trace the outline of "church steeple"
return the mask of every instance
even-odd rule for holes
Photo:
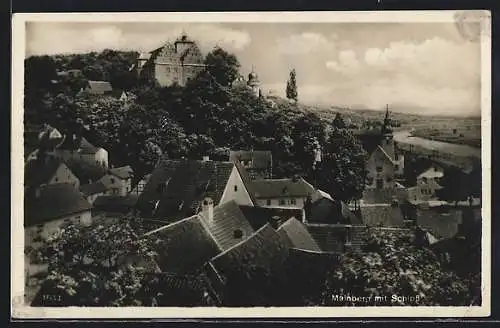
[[[389,108],[387,104],[386,107],[386,111],[382,129],[382,134],[385,135],[392,135],[392,130],[391,121],[389,115]]]

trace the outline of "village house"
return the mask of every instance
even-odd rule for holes
[[[169,86],[176,84],[180,86],[185,86],[188,81],[194,78],[205,69],[204,57],[195,41],[189,39],[187,35],[183,34],[173,42],[168,42],[163,46],[145,54],[141,54],[137,59],[136,70],[140,76],[155,79],[162,87]]]
[[[104,175],[99,181],[105,186],[107,190],[109,195],[120,196],[125,196],[129,194],[132,190],[132,181],[134,174],[133,170],[129,165],[121,167],[113,168],[109,169],[108,174]]]
[[[45,239],[57,231],[62,224],[69,223],[89,225],[91,222],[91,206],[81,193],[71,184],[63,183],[51,184],[33,190],[29,190],[25,193],[24,204],[24,220],[26,240],[32,240],[36,238],[40,238]]]
[[[66,135],[62,144],[48,154],[50,154],[65,161],[83,161],[94,166],[96,164],[106,169],[108,168],[108,152],[104,149],[93,145],[84,137],[79,137],[74,134],[70,135]]]
[[[260,151],[252,150],[248,151],[242,150],[231,150],[229,156],[229,160],[236,163],[240,163],[245,169],[249,175],[252,180],[259,179],[268,179],[272,178],[272,155],[271,151]]]
[[[90,204],[93,204],[94,202],[98,197],[106,195],[108,191],[107,187],[101,182],[99,181],[93,183],[82,185],[80,188],[80,190]]]
[[[35,159],[39,156],[41,152],[52,149],[58,146],[63,140],[63,136],[60,131],[53,127],[47,124],[42,125],[29,125],[25,128],[24,133],[24,149],[25,163]]]
[[[141,216],[159,218],[168,222],[172,222],[200,213],[203,199],[207,197],[211,198],[215,206],[233,200],[240,205],[250,205],[254,206],[254,202],[245,182],[243,168],[239,165],[231,162],[217,161],[211,161],[207,156],[201,160],[162,160],[152,173],[150,178],[143,192],[139,197],[137,208]]]
[[[308,183],[303,178],[297,177],[292,178],[274,179],[256,180],[251,182],[251,191],[257,202],[256,206],[267,207],[280,207],[303,208],[307,198],[309,196],[315,192],[314,187]]]
[[[81,93],[84,93],[94,95],[110,95],[113,93],[113,89],[110,83],[111,82],[103,81],[95,81],[89,80],[84,88],[82,88]]]
[[[29,162],[25,166],[25,178],[24,183],[25,189],[34,188],[38,188],[47,185],[64,183],[70,185],[77,190],[79,189],[80,183],[79,179],[73,173],[62,161],[48,156],[44,156]]]

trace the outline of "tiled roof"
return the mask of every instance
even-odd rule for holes
[[[233,272],[244,271],[253,266],[267,268],[271,272],[281,269],[288,257],[288,250],[287,243],[269,224],[264,226],[257,231],[248,239],[236,245],[232,248],[218,255],[210,261],[212,267],[216,270],[218,277],[224,281],[230,277]]]
[[[322,251],[327,252],[343,252],[344,248],[345,236],[345,226],[323,225],[315,225],[307,224],[306,227],[310,234],[314,239],[319,246]]]
[[[433,167],[431,167],[423,172],[417,176],[417,179],[426,178],[440,178],[444,176],[444,174],[441,170],[437,170]]]
[[[389,204],[373,204],[369,205],[362,205],[360,208],[361,214],[361,218],[364,224],[368,226],[398,227],[404,226],[404,222],[402,216],[398,207],[394,207]]]
[[[25,166],[25,179],[24,184],[28,187],[35,187],[44,184],[48,183],[50,180],[61,166],[65,166],[66,165],[59,160],[51,157],[46,157],[45,159],[41,158],[28,162]]]
[[[113,89],[110,83],[111,82],[103,81],[95,81],[89,80],[88,83],[87,92],[88,92],[92,94],[103,94],[109,92],[111,92]]]
[[[99,165],[95,164],[90,164],[84,161],[76,159],[66,160],[65,163],[69,168],[78,178],[82,184],[86,184],[90,182],[95,182],[102,178],[106,173],[106,169]]]
[[[215,207],[213,210],[213,219],[209,220],[204,213],[200,213],[203,222],[210,232],[221,249],[224,250],[228,249],[238,243],[252,235],[254,231],[252,227],[243,214],[236,202],[231,201]],[[235,237],[235,231],[240,230],[242,233],[241,237]]]
[[[303,214],[302,209],[292,208],[270,208],[262,207],[244,206],[240,206],[240,208],[247,219],[250,223],[254,230],[257,230],[268,223],[274,225],[275,223],[277,227],[291,218],[296,218],[301,221]]]
[[[220,251],[215,241],[208,231],[204,226],[200,217],[196,215],[149,232],[144,235],[144,238],[150,238],[155,244],[156,249],[159,254],[158,263],[160,269],[164,272],[183,274],[191,273],[196,271],[212,258],[217,255]]]
[[[272,167],[272,151],[253,151],[239,150],[237,151],[230,151],[230,156],[229,154],[230,161],[234,162],[247,161],[252,161],[252,167],[259,169],[268,169]]]
[[[201,202],[205,197],[209,197],[214,201],[214,205],[217,205],[221,198],[234,166],[231,162],[204,161],[188,160],[165,160],[160,163],[158,167],[154,170],[140,197],[138,205],[143,215],[148,216],[168,219],[174,221],[197,213]]]
[[[437,238],[450,238],[457,234],[459,230],[459,226],[462,221],[462,214],[460,210],[452,210],[448,213],[440,213],[436,210],[433,209],[423,210],[418,209],[417,212],[417,226],[421,227],[431,233]]]
[[[279,227],[277,231],[283,238],[289,242],[288,244],[290,248],[295,248],[305,250],[320,252],[321,250],[316,242],[301,222],[296,219],[291,218]]]
[[[362,224],[362,221],[352,213],[349,209],[347,205],[340,201],[333,201],[327,198],[323,198],[316,201],[311,204],[310,212],[307,218],[307,221],[313,223],[325,223],[336,224],[340,223],[345,224]]]
[[[25,216],[25,226],[29,226],[43,223],[69,215],[91,210],[91,206],[80,192],[71,185],[62,183],[48,185],[41,188],[38,197],[35,192],[28,192],[25,196],[24,202]]]
[[[97,194],[106,192],[107,190],[106,186],[101,182],[97,182],[83,185],[80,186],[80,190],[84,195],[85,196],[89,196]]]
[[[134,172],[132,168],[128,165],[127,166],[119,167],[110,169],[109,172],[113,175],[121,179],[128,179],[133,177]]]
[[[137,196],[133,195],[124,196],[110,195],[104,195],[96,198],[93,204],[94,209],[101,211],[114,212],[122,213],[126,213],[130,211],[135,207],[137,200]]]
[[[85,137],[81,137],[72,135],[66,135],[63,141],[58,148],[62,150],[69,150],[78,151],[83,154],[95,154],[99,149],[90,143]]]
[[[314,193],[314,189],[302,179],[268,179],[264,180],[257,180],[252,182],[252,187],[256,198],[269,198],[292,197],[306,197],[310,194]]]

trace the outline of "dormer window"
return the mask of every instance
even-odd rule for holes
[[[237,192],[238,190],[238,186],[236,185],[234,185],[234,192]]]
[[[377,172],[379,173],[383,171],[383,167],[381,166],[377,166],[376,169]]]

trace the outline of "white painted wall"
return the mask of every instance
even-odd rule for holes
[[[227,184],[224,191],[219,203],[220,204],[233,200],[240,205],[246,205],[253,206],[251,198],[240,176],[236,166],[233,166],[233,168]]]
[[[74,224],[90,225],[92,221],[91,211],[88,210],[83,212],[73,214],[47,222],[41,225],[32,226],[25,228],[26,243],[28,243],[28,239],[31,243],[34,238],[38,235],[44,239],[46,239],[50,236],[57,232],[60,227],[66,222],[71,222]]]
[[[281,198],[267,199],[263,198],[257,199],[258,206],[261,207],[266,207],[273,208],[277,207],[292,208],[303,208],[306,200],[306,198],[296,197],[298,198],[292,198],[296,201],[294,205],[291,198]],[[279,203],[281,199],[282,203]],[[270,203],[267,202],[270,201]]]

